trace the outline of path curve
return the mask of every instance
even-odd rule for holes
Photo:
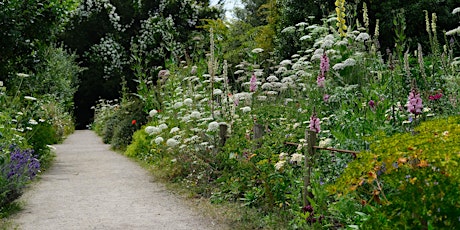
[[[124,156],[109,150],[110,146],[102,143],[100,138],[90,130],[77,131],[66,139],[63,144],[56,145],[56,159],[52,167],[42,175],[40,180],[31,187],[22,198],[25,202],[24,210],[17,215],[13,220],[22,230],[59,229],[158,229],[164,230],[195,229],[222,229],[193,211],[186,204],[166,190],[164,186],[155,182],[148,172]]]

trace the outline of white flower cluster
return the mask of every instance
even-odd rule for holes
[[[88,55],[93,58],[99,59],[103,65],[104,74],[104,78],[108,79],[112,74],[122,72],[123,66],[126,62],[126,56],[124,53],[124,48],[116,41],[109,35],[100,39],[100,43],[96,44],[91,47],[91,51]]]

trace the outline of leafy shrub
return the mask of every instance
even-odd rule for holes
[[[94,127],[98,130],[103,130],[98,134],[102,134],[104,143],[109,143],[116,149],[125,149],[131,142],[134,132],[138,130],[141,126],[147,122],[147,115],[143,111],[143,103],[137,100],[124,103],[122,102],[120,106],[117,105],[113,107],[108,104],[103,105],[98,105],[98,109],[96,111]],[[110,111],[110,108],[115,108],[115,109]]]
[[[369,229],[378,228],[392,229],[410,226],[420,229],[433,228],[447,228],[454,229],[460,227],[460,202],[458,198],[460,194],[460,174],[457,166],[460,161],[460,117],[456,116],[424,122],[410,133],[399,134],[377,140],[371,147],[372,151],[360,153],[358,159],[349,164],[344,173],[334,185],[328,188],[334,193],[345,194],[352,194],[365,205],[369,205],[375,211],[369,212],[371,216],[364,226]]]

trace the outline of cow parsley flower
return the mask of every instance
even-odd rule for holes
[[[172,128],[171,128],[170,132],[171,134],[176,132],[180,130],[178,127],[174,127]]]
[[[208,125],[208,127],[207,131],[209,132],[213,132],[218,131],[219,127],[219,123],[215,121],[212,121],[214,122],[210,122]]]
[[[150,117],[154,117],[158,112],[158,111],[154,109],[150,111],[149,114]]]
[[[201,117],[201,113],[197,111],[193,111],[190,115],[191,118],[198,119]]]
[[[193,100],[190,98],[186,98],[184,101],[184,103],[185,105],[190,106],[193,104]]]
[[[286,162],[285,160],[280,160],[282,161],[278,161],[275,165],[275,169],[278,171],[280,171],[283,167]]]
[[[169,127],[165,124],[163,123],[159,125],[158,128],[162,130],[166,129]]]
[[[169,138],[166,142],[167,146],[171,147],[175,147],[181,143],[175,139],[171,138]]]
[[[264,50],[262,48],[256,48],[252,50],[252,53],[257,53],[255,54],[262,53]]]
[[[246,107],[240,108],[242,111],[242,112],[246,113],[251,111],[251,108],[248,106],[244,106]]]
[[[302,163],[304,156],[304,155],[297,153],[293,153],[295,154],[292,154],[290,161],[290,163],[294,164],[299,165]]]
[[[154,141],[157,145],[161,144],[164,140],[162,137],[159,136],[155,138]]]

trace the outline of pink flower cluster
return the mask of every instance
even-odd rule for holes
[[[325,76],[323,75],[319,75],[317,79],[317,86],[320,88],[324,88],[325,86]]]
[[[310,117],[310,124],[309,126],[310,130],[315,132],[318,133],[320,132],[320,119],[317,117],[315,113]]]
[[[410,93],[409,93],[407,105],[406,104],[408,111],[409,112],[416,115],[422,113],[422,107],[423,109],[422,100],[419,93],[414,89],[412,89]]]
[[[250,90],[251,92],[255,92],[257,89],[257,79],[254,73],[253,73],[251,78],[250,81]]]
[[[325,80],[326,72],[328,72],[330,67],[329,60],[325,52],[321,57],[320,61],[320,73],[317,78],[317,84],[319,88],[324,88],[325,86]]]

